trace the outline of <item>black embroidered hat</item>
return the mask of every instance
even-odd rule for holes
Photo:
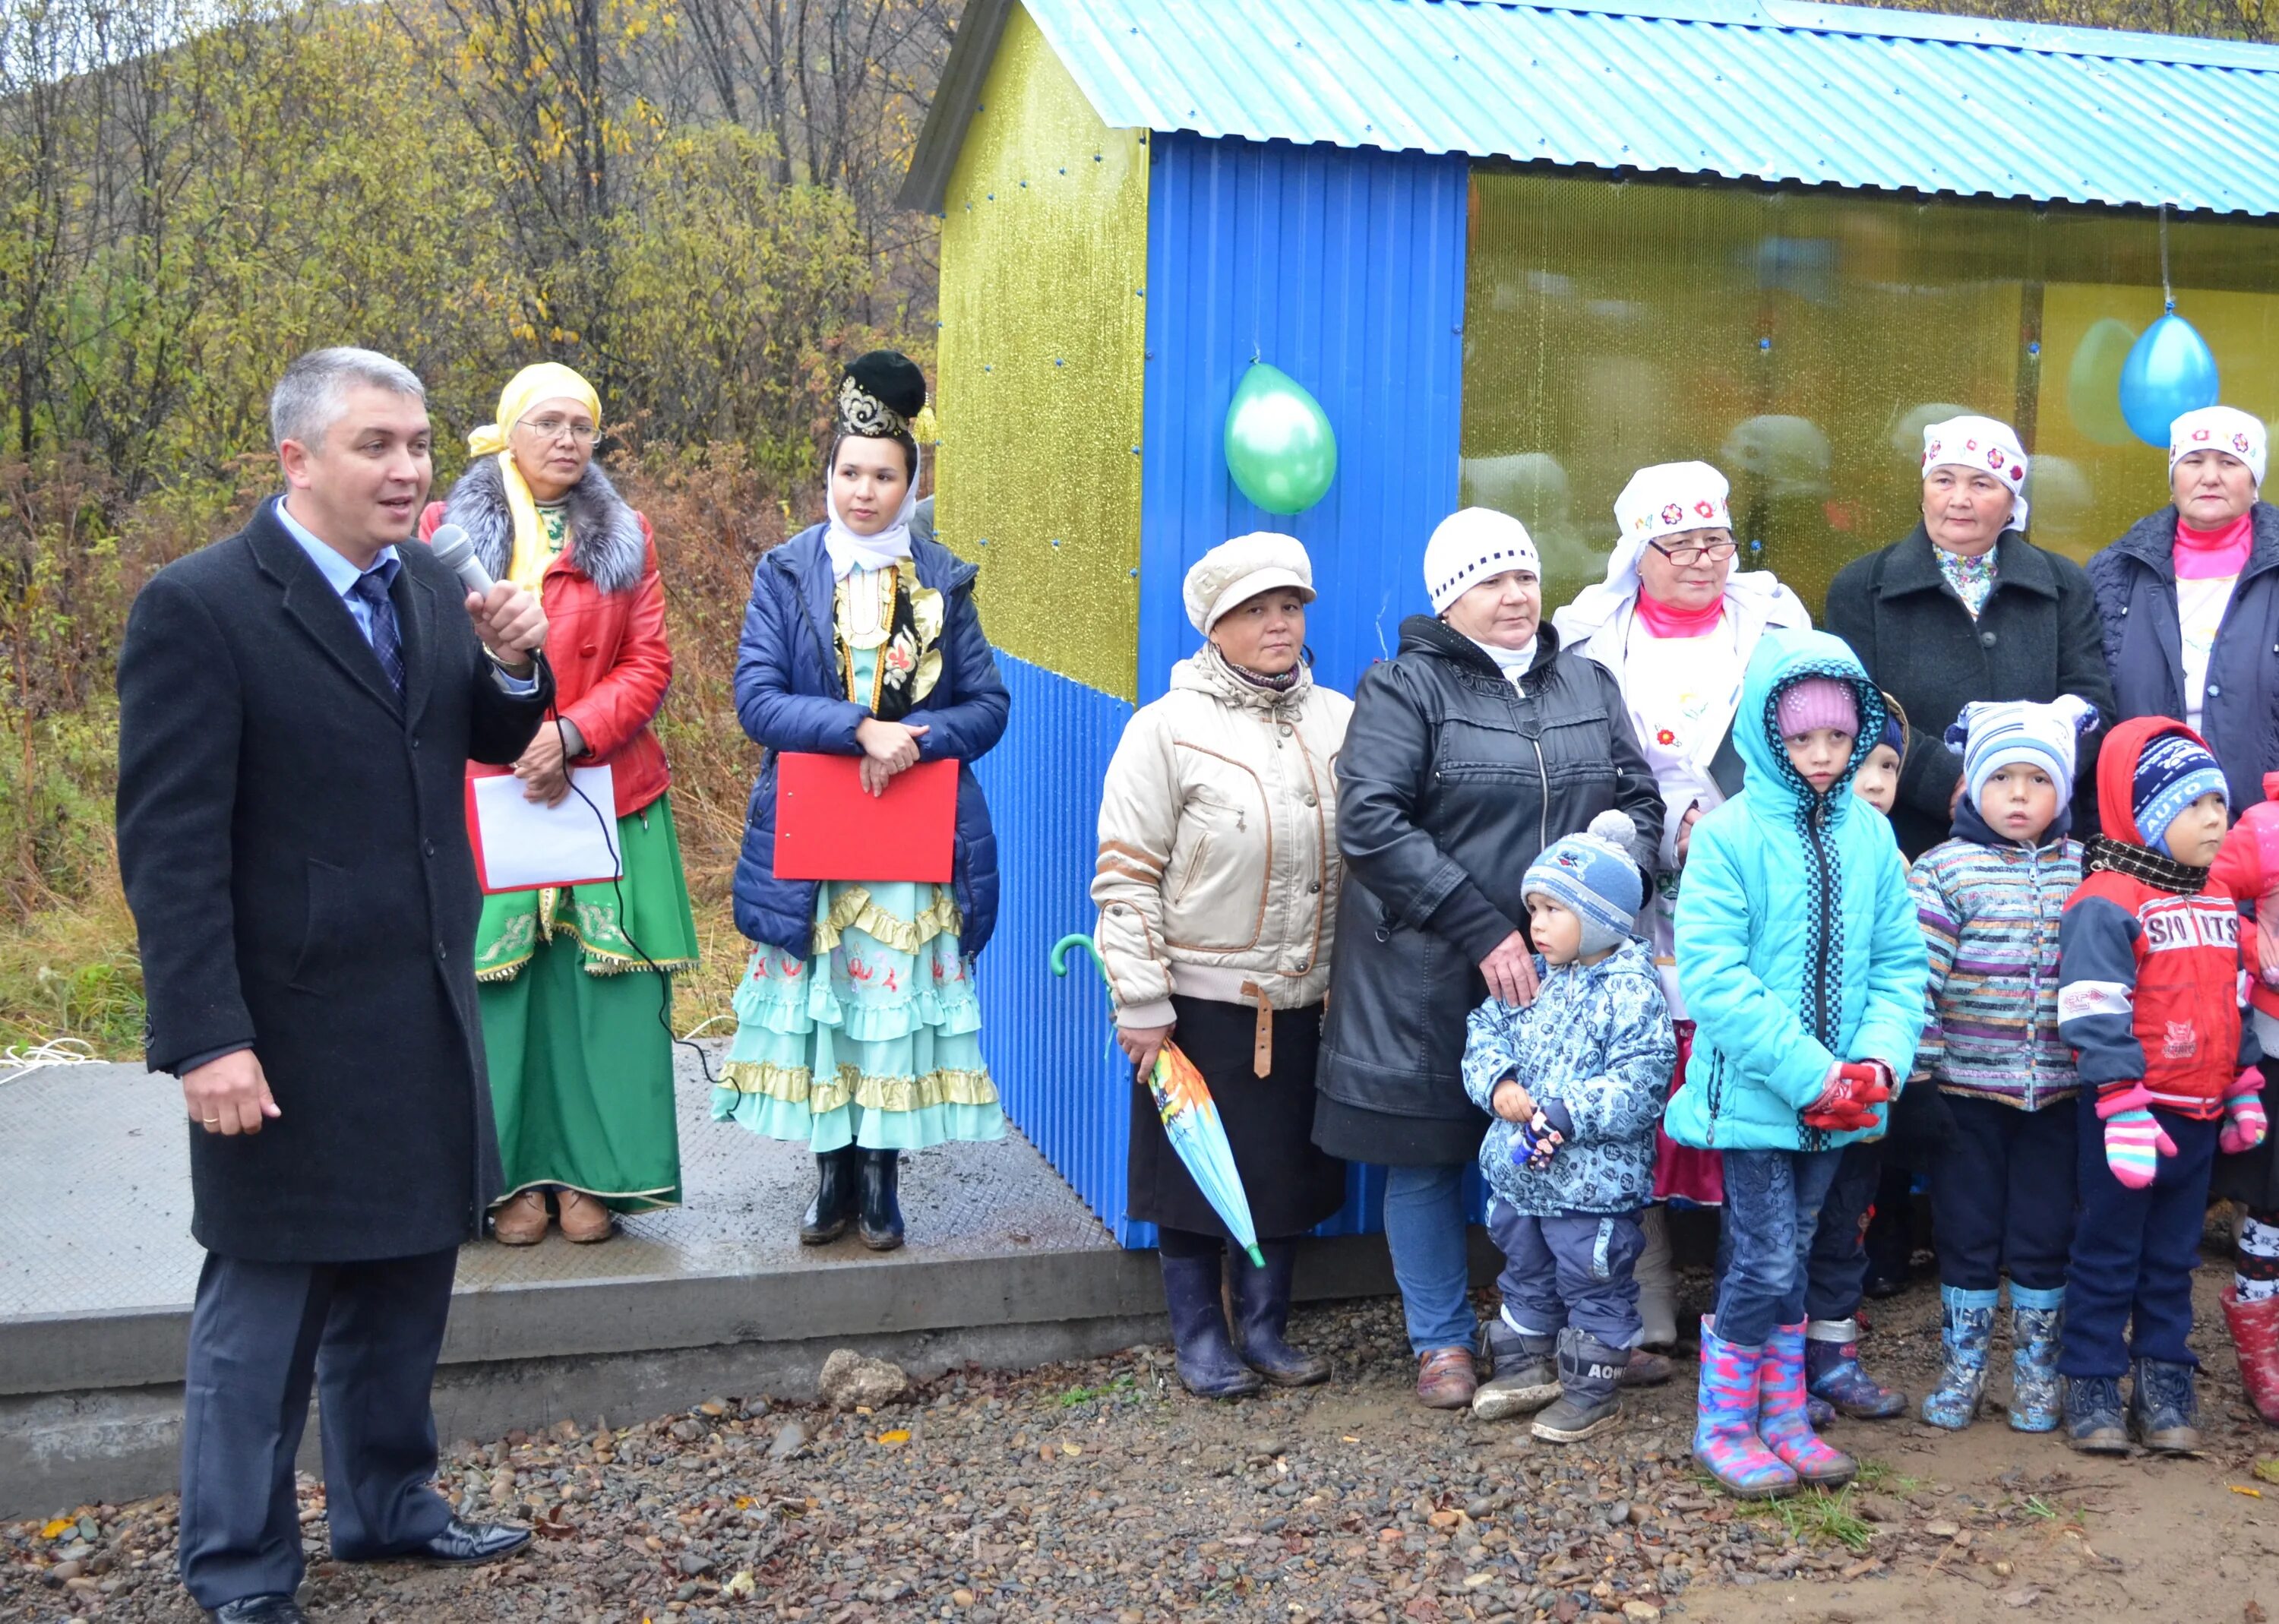
[[[840,383],[837,401],[837,425],[841,433],[864,437],[891,437],[912,433],[912,424],[926,405],[925,378],[917,366],[898,350],[880,349],[864,354],[848,364]]]

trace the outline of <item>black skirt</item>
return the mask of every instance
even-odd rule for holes
[[[1171,999],[1178,1023],[1172,1040],[1197,1067],[1214,1097],[1261,1239],[1300,1236],[1335,1214],[1346,1199],[1346,1164],[1314,1146],[1315,1077],[1322,1018],[1322,1006],[1274,1013],[1272,1068],[1263,1079],[1253,1071],[1255,1007],[1178,996]],[[1175,1229],[1226,1237],[1226,1229],[1170,1145],[1147,1087],[1135,1078],[1132,1089],[1126,1209],[1130,1217]]]
[[[2275,1125],[2257,1148],[2237,1154],[2218,1154],[2211,1182],[2211,1199],[2242,1200],[2252,1210],[2267,1212],[2279,1207],[2279,1058],[2267,1058],[2260,1064],[2266,1081],[2260,1097],[2268,1122]]]

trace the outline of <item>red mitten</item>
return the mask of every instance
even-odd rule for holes
[[[1887,1069],[1876,1061],[1834,1065],[1818,1100],[1800,1115],[1805,1125],[1833,1133],[1857,1131],[1876,1126],[1876,1120],[1873,1108],[1891,1098]]]

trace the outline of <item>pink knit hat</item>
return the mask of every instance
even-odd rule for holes
[[[1857,696],[1850,684],[1832,678],[1815,676],[1802,678],[1782,690],[1776,704],[1776,724],[1783,739],[1823,728],[1833,728],[1856,736],[1860,724]]]

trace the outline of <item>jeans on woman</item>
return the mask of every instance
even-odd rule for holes
[[[1473,1346],[1477,1323],[1469,1300],[1469,1245],[1462,1184],[1469,1163],[1387,1167],[1383,1207],[1385,1230],[1413,1352],[1419,1354],[1439,1348]]]
[[[1725,1199],[1723,1214],[1730,1261],[1716,1292],[1715,1332],[1725,1342],[1745,1349],[1762,1346],[1776,1326],[1800,1325],[1804,1321],[1808,1259],[1821,1210],[1841,1161],[1842,1151],[1728,1150],[1724,1153]]]

